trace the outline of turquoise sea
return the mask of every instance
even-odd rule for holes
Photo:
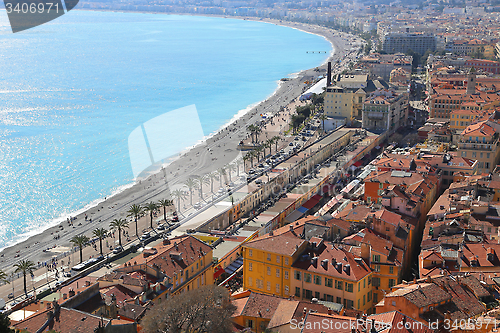
[[[37,232],[131,183],[133,176],[127,148],[127,138],[133,129],[148,120],[169,111],[192,104],[196,105],[205,135],[209,135],[225,124],[239,111],[268,97],[277,88],[279,79],[322,64],[331,50],[331,45],[323,38],[293,29],[260,22],[220,18],[108,12],[73,11],[47,24],[13,35],[5,11],[0,9],[0,248],[15,243]],[[311,50],[328,52],[326,54],[306,53]]]

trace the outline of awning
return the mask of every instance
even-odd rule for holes
[[[302,207],[309,209],[313,208],[321,199],[322,197],[320,195],[316,194],[307,201]]]
[[[303,214],[307,212],[309,209],[303,206],[299,207],[296,211],[298,211]]]
[[[220,264],[217,266],[216,266],[214,274],[214,279],[217,279],[221,274],[225,272],[225,271],[220,265]]]
[[[296,210],[293,212],[285,218],[289,223],[293,222],[300,218],[305,214],[299,211],[300,210]]]
[[[240,257],[237,259],[224,269],[226,273],[231,274],[232,274],[239,268],[243,265],[243,257]]]
[[[357,167],[360,167],[362,165],[362,161],[358,161],[353,164],[353,165]]]

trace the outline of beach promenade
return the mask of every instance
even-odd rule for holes
[[[183,153],[165,168],[165,169],[142,180],[130,188],[104,200],[94,207],[74,217],[71,227],[66,221],[11,247],[4,249],[0,254],[0,268],[9,275],[14,269],[13,265],[21,260],[30,260],[36,263],[52,262],[52,258],[70,250],[70,239],[76,235],[84,234],[90,237],[93,230],[99,227],[109,228],[109,223],[115,218],[127,218],[130,222],[127,212],[132,204],[143,204],[169,198],[169,191],[183,187],[188,178],[206,175],[219,169],[236,159],[241,152],[237,149],[238,142],[249,139],[248,126],[262,121],[261,113],[275,114],[284,109],[282,113],[274,118],[273,125],[269,125],[261,135],[271,137],[282,132],[289,122],[290,112],[295,110],[297,104],[294,100],[301,95],[305,88],[304,82],[326,73],[326,64],[316,69],[305,70],[289,81],[281,81],[278,90],[271,96],[257,105],[246,114],[221,130],[203,144]],[[353,57],[353,53],[349,56],[346,50],[351,48],[343,38],[333,36],[333,30],[304,24],[286,22],[281,24],[324,36],[334,45],[335,53],[331,60],[343,60],[345,66]],[[45,266],[34,273],[33,286],[40,286],[49,282],[55,283],[56,270],[48,270]],[[61,278],[62,270],[66,271],[78,261],[79,252],[57,260],[57,276]],[[180,206],[181,217],[197,213],[190,205],[189,196]],[[149,214],[139,220],[139,234],[149,227]],[[22,294],[22,276],[14,281],[14,290],[16,295]],[[0,286],[0,297],[6,299],[7,294],[12,292],[12,285]],[[99,253],[92,247],[88,246],[84,250],[84,260]],[[137,238],[133,221],[128,230],[131,240]],[[289,136],[279,144],[284,147],[293,138]],[[193,203],[202,200],[194,190],[193,195]],[[116,237],[107,239],[108,247],[117,241]],[[218,189],[220,181],[216,181],[213,189]],[[31,285],[31,278],[28,276],[28,290]],[[177,232],[182,232],[185,227],[180,227]],[[205,193],[211,186],[205,185]],[[164,214],[160,213],[158,219],[162,219]],[[343,70],[342,65],[338,70]]]

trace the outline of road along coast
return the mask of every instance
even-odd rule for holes
[[[280,81],[278,89],[265,100],[257,104],[240,117],[224,127],[205,141],[189,150],[182,153],[163,169],[138,182],[121,192],[106,198],[94,206],[83,212],[74,215],[70,223],[64,221],[37,234],[24,241],[4,249],[0,253],[0,268],[8,274],[14,270],[13,265],[21,260],[32,260],[35,264],[50,261],[52,257],[68,251],[72,246],[69,241],[73,236],[83,234],[92,237],[92,230],[101,227],[109,229],[109,223],[115,218],[127,218],[127,212],[132,204],[142,204],[168,198],[167,182],[170,189],[180,188],[189,177],[204,175],[216,170],[233,161],[239,153],[237,146],[240,141],[248,137],[247,126],[261,121],[260,113],[275,114],[288,105],[302,94],[304,89],[304,82],[326,73],[326,63],[318,67],[302,71],[287,81]],[[273,20],[258,20],[274,24],[278,24],[298,29],[324,37],[332,43],[334,52],[328,60],[333,61],[342,61],[345,67],[353,58],[355,54],[348,55],[352,46],[337,33],[333,30],[313,25]],[[147,216],[139,220],[139,234],[149,226],[149,217]],[[131,238],[135,238],[135,227],[133,221],[128,231]],[[78,258],[75,254],[74,261]]]

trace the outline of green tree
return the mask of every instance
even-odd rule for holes
[[[80,264],[83,260],[83,255],[82,250],[86,243],[88,243],[89,239],[88,237],[82,234],[82,235],[74,235],[70,241],[74,246],[78,246],[79,247],[80,259]]]
[[[93,236],[97,237],[99,239],[100,247],[100,254],[103,255],[102,242],[102,240],[106,238],[107,236],[108,231],[104,228],[97,228],[92,231]]]
[[[170,206],[174,205],[173,204],[172,200],[166,199],[160,199],[158,203],[159,203],[159,205],[163,207],[164,219],[166,222],[166,207]]]
[[[12,329],[10,327],[11,325],[9,317],[5,314],[4,313],[0,313],[0,333],[13,333],[16,331]]]
[[[177,189],[171,192],[171,194],[172,198],[177,199],[177,209],[180,213],[181,207],[180,202],[181,200],[185,200],[187,196],[185,192],[181,189]]]
[[[14,265],[15,268],[16,266],[15,273],[22,272],[23,276],[24,288],[25,295],[27,295],[27,285],[26,276],[28,272],[31,276],[32,275],[34,270],[35,270],[35,265],[32,261],[28,260],[22,260],[15,264]]]
[[[152,201],[144,206],[144,210],[150,214],[150,228],[153,229],[153,216],[157,209],[158,209],[158,205]]]
[[[126,228],[129,228],[129,223],[127,220],[123,219],[119,218],[121,219],[114,219],[114,220],[110,222],[110,226],[111,230],[116,231],[118,231],[119,244],[120,248],[122,245],[121,238],[122,230]]]
[[[133,204],[127,212],[129,214],[126,216],[132,217],[133,215],[135,222],[135,226],[136,236],[138,236],[138,220],[139,216],[143,213],[143,208],[141,205],[137,204]]]

